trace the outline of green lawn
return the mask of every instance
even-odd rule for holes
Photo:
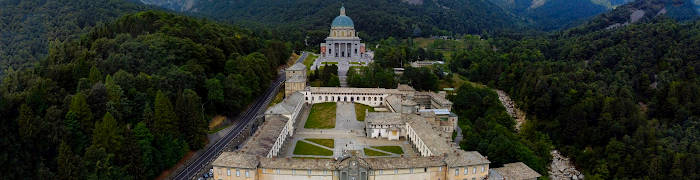
[[[363,104],[355,103],[355,111],[356,117],[358,121],[364,121],[365,119],[366,114],[365,110],[367,110],[370,112],[376,112],[373,110],[375,109],[370,106],[365,105]]]
[[[393,153],[398,154],[402,154],[404,153],[401,147],[399,146],[372,146],[372,148],[378,149],[384,151]]]
[[[332,156],[333,152],[330,150],[319,147],[302,141],[297,141],[293,154],[300,155],[313,155],[328,156]]]
[[[349,64],[363,65],[367,63],[364,62],[350,62]]]
[[[305,139],[305,140],[319,144],[325,146],[329,148],[334,148],[334,140],[332,139],[314,139],[308,138],[310,139]]]
[[[312,65],[316,58],[317,60],[318,56],[308,53],[310,54],[304,59],[303,63],[307,68],[307,72]]]
[[[325,158],[311,157],[293,157],[291,158],[298,159],[333,159],[331,158]]]
[[[366,148],[364,148],[364,152],[366,156],[387,156],[391,154],[389,154],[373,150]]]
[[[320,103],[312,105],[310,113],[304,126],[304,128],[319,129],[330,129],[335,127],[336,115],[336,109],[337,107],[335,102],[328,102],[326,103]]]

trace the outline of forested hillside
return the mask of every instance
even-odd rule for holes
[[[647,20],[654,17],[664,8],[664,14],[677,20],[687,20],[697,18],[700,6],[700,2],[692,0],[490,0],[490,1],[510,11],[515,14],[527,19],[534,24],[530,27],[545,30],[552,30],[565,29],[587,23],[591,19],[600,14],[604,14],[594,20],[593,23],[602,23],[597,21],[616,21],[618,22],[606,23],[605,27],[616,23],[622,24],[629,21],[631,14],[636,10],[642,10],[646,12],[644,19]]]
[[[148,7],[141,5],[118,0],[5,0],[0,2],[0,76],[9,66],[17,69],[25,67],[37,62],[48,54],[49,44],[53,42],[58,42],[70,39],[74,39],[89,31],[92,27],[101,22],[107,22],[127,13],[131,13],[147,9]]]
[[[488,0],[514,13],[527,19],[533,23],[533,28],[545,30],[555,30],[572,26],[576,24],[581,23],[588,18],[607,11],[612,8],[612,4],[609,6],[603,5],[607,3],[600,3],[601,0],[540,0],[535,1],[531,0]],[[602,0],[608,3],[611,3],[606,0]]]
[[[593,31],[616,28],[640,22],[648,22],[660,16],[665,16],[680,21],[690,21],[698,19],[700,16],[700,1],[688,0],[638,0],[633,2],[620,6],[608,12],[599,15],[593,18],[577,27],[565,30],[565,34],[575,34],[573,35],[584,34]]]
[[[424,1],[420,4],[413,5],[395,0],[348,0],[343,1],[348,14],[353,20],[362,38],[369,41],[381,39],[391,36],[400,37],[459,34],[470,33],[480,33],[508,29],[520,28],[523,23],[520,19],[506,12],[501,8],[487,1],[461,0]],[[330,23],[339,13],[341,2],[337,1],[311,0],[282,1],[274,0],[261,0],[251,1],[247,0],[209,1],[199,0],[187,11],[235,24],[240,24],[250,27],[264,27],[272,29],[276,29],[292,42],[299,43],[298,47],[303,46],[305,36],[309,36],[308,44],[315,48],[328,34]]]
[[[283,64],[289,56],[290,51],[287,45],[279,41],[262,39],[245,30],[202,20],[160,12],[147,11],[122,17],[111,23],[100,25],[78,40],[53,44],[50,48],[48,57],[35,68],[8,72],[0,85],[0,119],[3,125],[0,130],[3,135],[0,141],[0,163],[5,164],[0,170],[4,178],[11,179],[152,179],[163,170],[172,167],[187,151],[202,148],[205,143],[206,118],[214,114],[235,115],[263,91],[275,75],[277,66]]]
[[[450,59],[451,69],[475,81],[507,91],[526,112],[531,127],[550,136],[555,146],[574,160],[576,165],[586,173],[586,179],[699,179],[700,149],[700,76],[700,56],[700,22],[682,23],[662,18],[648,23],[635,24],[613,30],[593,31],[567,37],[530,37],[521,39],[493,38],[488,39],[496,48],[473,48],[456,53]]]

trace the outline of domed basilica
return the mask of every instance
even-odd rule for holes
[[[349,61],[354,62],[357,62],[352,64],[367,65],[372,58],[372,54],[367,51],[364,43],[362,43],[355,30],[353,21],[350,17],[346,16],[345,7],[340,7],[340,15],[338,16],[332,21],[329,36],[325,39],[325,43],[320,44],[320,49],[321,55],[320,60],[326,62],[331,62],[348,63]]]

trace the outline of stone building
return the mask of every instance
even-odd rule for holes
[[[285,96],[286,97],[295,92],[302,90],[306,87],[306,66],[301,63],[297,63],[292,66],[286,69],[285,70]]]
[[[488,173],[488,160],[476,152],[469,152],[462,154],[458,154],[442,156],[374,158],[361,158],[356,155],[357,152],[348,152],[348,155],[335,159],[309,159],[256,157],[248,154],[237,152],[223,152],[213,163],[214,179],[229,180],[404,180],[408,179],[425,180],[450,180],[477,179],[482,180],[486,178]]]
[[[382,180],[404,180],[408,179],[427,180],[482,180],[488,178],[489,172],[498,173],[499,177],[511,178],[510,172],[528,172],[533,171],[526,166],[508,166],[496,171],[490,171],[489,167],[490,161],[478,152],[461,150],[458,145],[452,142],[451,136],[457,126],[457,116],[450,112],[453,103],[446,99],[444,92],[419,92],[407,85],[398,85],[397,89],[369,88],[306,87],[306,67],[298,63],[286,69],[285,76],[285,100],[267,109],[264,115],[264,122],[242,146],[234,152],[222,152],[212,164],[215,180]],[[300,159],[281,156],[280,151],[295,133],[300,117],[306,117],[311,105],[325,102],[351,102],[386,109],[386,112],[366,112],[364,128],[366,136],[360,138],[385,138],[391,140],[406,140],[406,148],[413,152],[411,156],[379,157],[361,157],[358,150],[340,149],[343,155],[332,159]],[[335,18],[331,26],[331,34],[321,46],[321,61],[361,61],[367,58],[365,47],[356,34],[352,20],[345,15],[345,9],[341,7],[341,15]],[[520,168],[520,170],[508,170],[508,168]]]

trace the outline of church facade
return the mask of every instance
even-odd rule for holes
[[[340,15],[338,16],[332,21],[329,35],[325,40],[325,42],[320,44],[320,51],[321,59],[327,61],[333,61],[337,62],[345,60],[360,62],[370,57],[367,53],[365,45],[357,35],[355,29],[353,20],[346,15],[345,8],[341,6],[340,11]]]

